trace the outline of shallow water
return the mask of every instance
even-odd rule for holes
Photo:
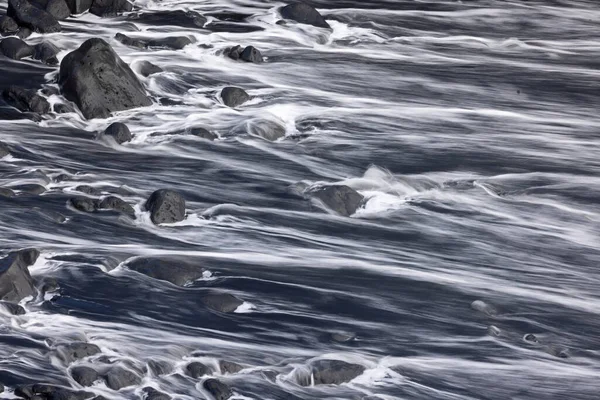
[[[101,383],[87,389],[110,399],[139,399],[142,387],[152,386],[179,399],[209,398],[198,381],[179,373],[191,359],[215,364],[224,359],[248,366],[240,373],[221,377],[241,399],[596,399],[600,366],[599,227],[600,215],[599,142],[600,46],[597,40],[600,9],[590,1],[372,1],[365,3],[350,0],[314,2],[333,28],[332,32],[297,24],[277,25],[277,1],[137,1],[141,10],[193,9],[205,15],[228,12],[252,15],[242,23],[208,18],[215,30],[144,24],[124,17],[101,19],[89,14],[63,21],[63,33],[30,37],[29,44],[48,39],[61,48],[60,59],[90,37],[103,37],[127,63],[149,60],[166,71],[141,80],[155,100],[154,106],[119,113],[110,119],[87,121],[73,112],[37,123],[26,120],[0,121],[0,139],[17,150],[0,164],[0,187],[33,182],[45,186],[47,193],[0,199],[0,236],[2,251],[36,246],[43,253],[31,270],[35,278],[56,278],[61,292],[24,302],[27,315],[0,317],[0,381],[11,389],[19,384],[41,382],[78,387],[49,349],[56,343],[84,339],[101,347],[104,356],[142,366],[152,358],[175,364],[175,373],[158,378],[145,375],[141,385],[114,392]],[[122,264],[135,256],[179,256],[206,269],[205,278],[181,288],[128,270]],[[366,366],[366,372],[348,384],[307,387],[296,385],[294,374],[316,358],[341,359]],[[334,215],[297,193],[302,186],[343,182],[369,199],[351,218]],[[83,214],[66,206],[77,185],[88,184],[126,200],[136,207],[136,220],[114,214]],[[165,186],[183,192],[187,202],[187,220],[170,226],[154,227],[142,205],[151,192]],[[4,61],[0,62],[0,84],[51,85],[58,71],[31,61]],[[197,43],[181,50],[133,49],[114,40],[116,32],[131,32],[135,26],[146,38],[172,34],[193,36]],[[234,314],[211,312],[198,300],[209,288],[227,291],[246,301]],[[247,133],[249,124],[266,117],[286,125],[286,137],[273,143]],[[267,59],[262,65],[226,59],[220,52],[235,44],[256,46]],[[226,85],[243,86],[255,99],[236,110],[223,106],[217,94]],[[135,139],[121,146],[94,137],[114,121],[127,122]],[[216,131],[221,139],[212,142],[183,134],[194,126]],[[356,339],[341,344],[331,339],[332,332],[351,332]],[[177,99],[182,105],[159,105],[157,98]],[[524,339],[534,333],[537,344]]]

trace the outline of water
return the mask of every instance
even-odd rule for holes
[[[1,121],[0,139],[16,148],[12,157],[1,161],[0,187],[33,182],[45,186],[48,192],[0,200],[1,249],[40,248],[42,255],[30,270],[36,279],[56,278],[61,291],[25,302],[25,316],[0,315],[0,379],[11,391],[17,384],[44,382],[79,388],[51,350],[57,344],[81,339],[99,345],[103,353],[81,363],[100,367],[105,358],[141,369],[150,359],[169,362],[175,371],[161,378],[145,374],[141,384],[115,392],[100,382],[87,390],[111,399],[136,399],[148,385],[179,399],[209,398],[199,380],[184,376],[184,367],[193,359],[216,367],[219,360],[235,361],[247,367],[239,373],[217,377],[231,386],[237,399],[596,399],[600,369],[599,227],[598,96],[600,88],[598,29],[600,10],[590,1],[324,1],[314,3],[332,26],[332,33],[305,25],[276,25],[278,3],[258,1],[162,1],[136,2],[142,10],[193,9],[205,15],[224,11],[251,15],[243,25],[263,28],[249,32],[226,32],[241,24],[208,19],[222,28],[211,30],[145,24],[123,18],[101,19],[88,14],[62,22],[63,33],[30,37],[29,44],[48,39],[61,48],[60,59],[90,37],[104,37],[127,63],[148,60],[167,71],[141,80],[153,96],[182,102],[121,112],[109,119],[86,121],[74,112],[37,123],[25,120]],[[122,264],[135,256],[175,257],[205,268],[205,277],[183,288],[130,271]],[[333,215],[298,194],[302,187],[321,183],[344,183],[367,197],[366,205],[350,218]],[[137,219],[111,214],[82,214],[66,206],[77,185],[89,184],[134,204]],[[313,359],[339,359],[365,366],[365,372],[348,384],[301,387],[295,378]],[[156,228],[142,207],[152,190],[169,187],[184,193],[189,216],[181,223]],[[0,82],[39,88],[52,82],[57,70],[29,61],[1,61]],[[131,32],[135,25],[144,36],[191,35],[198,42],[181,50],[131,49],[113,39],[117,32]],[[234,294],[245,302],[234,314],[209,311],[199,300],[210,289]],[[274,143],[246,133],[250,123],[267,118],[286,125],[286,137]],[[255,99],[236,110],[222,106],[216,94],[226,85],[243,86]],[[115,120],[128,123],[135,140],[120,146],[93,137]],[[236,44],[256,46],[267,60],[259,65],[228,60],[220,52]],[[214,143],[182,133],[192,127],[208,127],[221,137]],[[352,340],[337,342],[331,335],[342,332]]]

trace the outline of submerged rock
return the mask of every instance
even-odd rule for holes
[[[83,366],[79,366],[71,369],[71,375],[76,382],[81,385],[87,387],[92,385],[95,381],[100,379],[98,372],[94,369],[90,367]]]
[[[68,363],[94,355],[95,355],[101,352],[100,348],[96,345],[90,343],[80,342],[74,342],[69,344],[59,345],[56,349],[57,353],[61,359]]]
[[[7,16],[11,17],[21,26],[26,27],[36,32],[43,33],[52,33],[61,31],[61,27],[56,18],[49,13],[32,5],[28,0],[8,0]]]
[[[160,376],[168,374],[172,372],[173,371],[173,367],[172,366],[169,362],[163,361],[150,360],[147,364],[148,366],[148,370],[153,374],[156,376]]]
[[[10,189],[26,194],[35,195],[40,195],[46,192],[46,188],[43,186],[39,184],[22,184],[20,185],[10,186]]]
[[[188,133],[194,136],[213,141],[213,140],[218,139],[218,136],[214,133],[204,128],[200,127],[195,127],[185,131]]]
[[[186,374],[195,379],[197,379],[206,375],[208,375],[212,373],[211,369],[205,365],[199,362],[192,362],[186,366]]]
[[[320,188],[312,192],[311,195],[319,200],[328,208],[342,216],[349,216],[355,213],[357,210],[364,202],[364,197],[355,190],[345,185],[335,185]]]
[[[203,388],[213,396],[215,400],[228,400],[233,394],[229,386],[222,382],[216,379],[211,378],[203,382]]]
[[[315,362],[311,365],[311,369],[314,382],[315,385],[319,385],[323,384],[326,385],[335,384],[337,385],[348,382],[359,376],[365,371],[365,367],[361,365],[348,363],[343,361],[335,360],[320,360]]]
[[[32,5],[47,12],[58,20],[64,20],[70,16],[70,10],[65,0],[30,0]]]
[[[35,292],[33,281],[29,272],[28,267],[36,261],[39,255],[39,251],[32,249],[27,250],[23,250],[10,253],[4,258],[0,260],[0,300],[12,302],[17,302],[28,296],[33,296]]]
[[[34,58],[42,62],[50,65],[54,65],[58,64],[57,53],[58,55],[59,49],[55,46],[48,42],[44,42],[37,44],[34,48]]]
[[[182,195],[174,191],[165,189],[161,189],[152,193],[145,205],[145,207],[150,213],[151,219],[154,224],[173,223],[183,221],[185,217],[185,201]]]
[[[248,122],[248,133],[258,136],[270,141],[275,141],[285,136],[286,130],[285,126],[277,122],[269,120],[263,119]]]
[[[243,304],[243,301],[236,297],[230,294],[226,293],[213,293],[202,297],[202,301],[204,305],[211,309],[215,311],[226,313],[234,312],[237,308]]]
[[[39,95],[34,91],[21,88],[15,86],[11,86],[2,92],[2,96],[6,103],[14,107],[23,112],[32,112],[40,114],[44,114],[50,112],[50,105],[46,99]]]
[[[14,191],[8,188],[1,188],[0,186],[0,196],[3,197],[14,197],[15,195]]]
[[[137,64],[137,68],[140,74],[145,77],[158,73],[163,72],[163,69],[155,65],[148,61],[142,61]]]
[[[119,390],[122,388],[139,384],[141,382],[141,378],[133,372],[129,370],[122,367],[114,367],[105,375],[105,380],[108,387],[114,390]]]
[[[99,203],[97,199],[83,198],[73,198],[69,200],[69,204],[77,210],[88,213],[91,213],[96,211],[98,207]]]
[[[93,0],[92,4],[89,11],[93,14],[100,17],[111,17],[116,16],[125,12],[133,11],[133,5],[129,1],[125,0]]]
[[[108,117],[112,112],[150,105],[151,101],[147,96],[144,88],[128,65],[120,59],[108,43],[101,39],[94,38],[86,41],[76,50],[68,54],[61,62],[58,82],[64,96],[75,103],[87,119]]]
[[[104,131],[104,135],[111,137],[119,144],[121,144],[129,141],[132,139],[132,135],[127,125],[117,122],[112,124]]]
[[[280,9],[280,13],[283,18],[295,21],[304,24],[312,25],[318,27],[331,29],[330,25],[325,20],[321,14],[313,7],[307,4],[298,2],[290,4]]]
[[[2,158],[11,154],[10,147],[5,143],[4,142],[0,142],[0,158]]]
[[[157,39],[158,38],[133,38],[118,32],[115,37],[118,41],[128,46],[140,48],[144,48],[155,47],[173,49],[179,50],[190,44],[194,43],[188,36],[174,36]]]
[[[148,276],[152,278],[167,281],[179,286],[183,286],[187,284],[203,277],[204,269],[200,266],[192,262],[188,262],[184,260],[179,260],[175,258],[153,258],[139,257],[128,262],[124,265],[129,269]]]
[[[133,207],[123,200],[115,196],[108,196],[101,200],[98,206],[98,210],[110,210],[115,211],[134,217],[135,213]]]
[[[221,97],[223,102],[226,106],[234,108],[250,100],[250,96],[242,89],[237,87],[224,87],[221,92]]]
[[[234,374],[239,372],[245,368],[241,365],[234,362],[227,361],[221,360],[219,363],[220,370],[222,374]]]
[[[144,400],[171,400],[170,396],[151,387],[145,387],[143,390],[144,394],[145,392],[145,396]]]
[[[13,37],[8,38],[4,39],[0,42],[0,50],[4,56],[15,60],[19,60],[23,58],[33,56],[34,54],[34,48],[26,43],[20,39]]]
[[[86,185],[80,185],[76,187],[75,188],[76,191],[90,195],[97,196],[101,195],[102,191],[92,186]]]

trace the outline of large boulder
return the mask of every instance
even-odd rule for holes
[[[64,20],[70,16],[70,10],[65,0],[30,0],[31,4],[36,7],[45,11],[54,17],[58,20]]]
[[[89,11],[93,14],[100,17],[113,17],[125,12],[133,11],[133,5],[129,1],[125,0],[93,0],[92,4]]]
[[[42,114],[48,113],[50,110],[50,105],[46,99],[39,95],[34,91],[21,88],[15,86],[11,86],[2,92],[2,96],[6,103],[14,107],[23,112],[32,112]]]
[[[139,257],[127,262],[125,266],[129,269],[148,276],[155,279],[167,281],[179,286],[183,286],[203,277],[205,270],[196,263],[186,260],[179,259],[171,257],[155,258]]]
[[[61,62],[59,76],[59,85],[64,96],[75,103],[79,107],[85,118],[106,118],[113,112],[144,106],[149,106],[151,102],[146,93],[144,88],[128,65],[120,59],[108,43],[101,39],[95,38],[86,41],[76,50],[68,54]]]
[[[0,50],[4,56],[15,60],[19,60],[23,58],[33,56],[34,54],[34,48],[26,43],[20,39],[13,37],[8,38],[4,39],[0,42]]]
[[[5,258],[0,260],[0,300],[6,301],[17,302],[28,296],[34,295],[35,291],[32,279],[27,267],[35,263],[39,255],[39,251],[31,249],[9,253]]]
[[[119,144],[121,144],[129,141],[132,139],[132,135],[128,127],[124,123],[115,122],[108,127],[104,132],[104,135],[111,137]]]
[[[66,0],[66,2],[70,10],[71,14],[80,14],[85,12],[89,10],[92,5],[93,1],[94,0]]]
[[[7,16],[11,17],[21,26],[26,27],[36,32],[43,33],[52,33],[61,31],[61,27],[57,19],[52,15],[44,10],[36,7],[26,0],[8,0]]]
[[[335,360],[320,360],[315,362],[311,365],[311,369],[313,380],[315,385],[328,385],[335,384],[337,385],[348,382],[359,376],[365,371],[365,367],[361,365],[348,363],[343,361]]]
[[[234,108],[250,100],[250,96],[242,89],[237,87],[224,87],[221,92],[221,97],[223,102],[226,106]]]
[[[186,46],[194,42],[187,36],[172,36],[160,38],[134,38],[118,32],[115,37],[118,41],[128,46],[140,48],[149,48],[151,47],[173,49],[178,50],[182,49]]]
[[[280,13],[283,18],[292,20],[304,24],[312,25],[318,27],[331,29],[330,25],[325,20],[321,14],[313,7],[307,4],[298,2],[290,4],[280,9]]]
[[[364,197],[354,189],[344,185],[333,185],[319,188],[311,193],[313,197],[317,198],[319,200],[328,208],[342,216],[349,216],[355,213],[360,206],[364,203]]]
[[[182,221],[185,217],[185,201],[182,195],[174,191],[165,189],[161,189],[152,193],[151,195],[145,204],[145,208],[150,212],[151,219],[154,224],[173,223]]]
[[[233,394],[232,390],[230,389],[228,385],[216,379],[211,379],[204,380],[203,384],[203,388],[212,395],[215,400],[228,400]]]

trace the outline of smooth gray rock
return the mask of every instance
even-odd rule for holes
[[[91,356],[95,355],[101,352],[100,348],[96,345],[90,343],[80,342],[74,342],[57,346],[56,351],[61,359],[68,363]]]
[[[285,136],[286,132],[286,128],[281,124],[270,120],[263,119],[259,120],[251,121],[248,125],[248,133],[258,136],[270,141],[275,141]]]
[[[112,137],[118,144],[121,144],[129,141],[132,139],[132,135],[127,125],[117,122],[112,124],[104,131],[104,135]]]
[[[161,189],[152,193],[145,205],[145,207],[150,213],[152,222],[155,224],[172,223],[183,221],[185,217],[185,201],[182,195],[172,190]]]
[[[8,188],[4,188],[0,187],[0,197],[14,197],[15,195],[14,191]]]
[[[229,313],[234,312],[237,308],[243,304],[243,301],[236,297],[230,294],[226,293],[212,293],[202,297],[202,301],[204,305],[213,310],[218,312]]]
[[[33,90],[29,90],[13,86],[11,86],[2,92],[2,96],[6,103],[14,107],[23,112],[32,112],[40,114],[47,114],[50,110],[50,105],[46,99],[39,95]]]
[[[203,382],[203,388],[213,396],[215,400],[228,400],[233,394],[229,386],[222,382],[216,379],[211,378]]]
[[[120,59],[108,43],[101,39],[94,38],[86,41],[76,50],[68,54],[62,61],[60,66],[59,81],[61,91],[66,98],[76,104],[87,119],[108,117],[112,112],[125,110],[138,107],[151,105],[151,101],[147,96],[144,88],[128,65]]]
[[[323,187],[312,192],[312,196],[318,199],[328,208],[342,216],[349,216],[355,213],[357,210],[364,202],[364,197],[355,190],[345,185],[335,185],[331,186]]]
[[[90,367],[84,366],[79,366],[71,369],[71,375],[76,382],[85,387],[91,386],[96,381],[100,379],[98,372],[94,369]]]
[[[70,16],[70,10],[65,0],[27,0],[34,6],[40,9],[45,11],[54,17],[58,20],[64,20]]]
[[[0,42],[0,50],[4,56],[15,60],[19,60],[23,58],[33,56],[34,54],[34,48],[26,43],[20,39],[13,37],[8,38],[4,39]]]
[[[219,137],[214,133],[204,128],[200,127],[195,127],[190,129],[189,129],[188,133],[197,137],[213,141]]]
[[[66,0],[66,2],[70,10],[71,14],[80,14],[85,12],[89,10],[92,5],[93,0]]]
[[[234,108],[250,100],[250,96],[242,89],[237,87],[224,87],[221,92],[221,97],[223,102],[226,106]]]
[[[148,276],[152,278],[167,281],[179,286],[183,286],[187,284],[203,277],[204,269],[196,263],[186,260],[173,257],[152,258],[144,257],[139,257],[125,263],[125,266],[129,269]]]
[[[241,365],[234,362],[220,360],[219,363],[220,370],[222,374],[234,374],[239,372],[245,368]]]
[[[264,61],[261,53],[259,50],[252,46],[247,46],[242,52],[240,55],[240,59],[247,62],[256,63],[261,63]]]
[[[58,55],[59,50],[56,46],[51,43],[47,42],[43,42],[34,46],[34,56],[33,54],[34,59],[40,60],[42,62],[50,65],[54,65],[58,64],[57,53]]]
[[[20,192],[25,194],[34,195],[40,195],[46,192],[46,188],[42,185],[38,184],[32,184],[34,183],[30,184],[25,184],[10,186],[11,190]]]
[[[145,77],[158,73],[163,72],[163,69],[155,65],[148,61],[142,61],[137,64],[137,66],[138,70],[141,75]]]
[[[61,31],[61,27],[57,19],[52,15],[44,10],[40,9],[36,7],[26,0],[8,0],[8,4],[7,15],[12,18],[21,26],[26,27],[36,32],[43,33],[53,33]]]
[[[192,362],[186,366],[186,374],[195,379],[197,379],[210,374],[212,373],[211,369],[205,365],[199,362]]]
[[[312,373],[315,385],[322,385],[320,384],[328,385],[335,384],[337,385],[348,382],[359,376],[365,371],[365,367],[361,365],[347,363],[347,362],[336,360],[320,360],[313,363],[311,366]]]
[[[12,18],[6,15],[0,17],[0,32],[4,34],[12,34],[18,31],[19,27],[16,21]]]
[[[121,33],[116,33],[115,39],[128,46],[139,48],[148,48],[152,47],[173,49],[178,50],[182,49],[186,46],[194,42],[187,36],[171,36],[158,39],[154,38],[136,38],[130,37]]]
[[[33,281],[29,272],[28,267],[36,261],[39,255],[39,251],[32,249],[27,250],[23,250],[10,253],[4,258],[0,260],[0,300],[12,302],[17,302],[28,296],[33,296],[35,292]]]
[[[93,0],[92,4],[89,11],[93,14],[100,17],[113,17],[123,13],[128,12],[133,10],[133,4],[126,0]]]
[[[283,18],[295,21],[304,24],[312,25],[318,27],[331,29],[330,25],[325,20],[321,14],[313,7],[304,3],[297,2],[288,5],[280,9],[280,13]]]
[[[135,217],[135,212],[132,206],[123,200],[118,197],[114,196],[108,196],[101,200],[98,206],[98,210],[110,210],[119,212],[130,216],[131,217]]]
[[[129,370],[122,367],[113,367],[109,371],[104,378],[108,387],[114,390],[119,390],[122,388],[131,386],[139,384],[141,382],[141,378],[133,372]]]

